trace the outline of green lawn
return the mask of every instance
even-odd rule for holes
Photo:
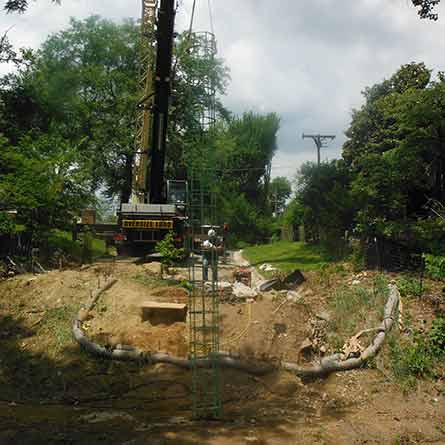
[[[281,241],[276,243],[271,244],[248,247],[243,250],[244,257],[254,266],[260,266],[261,264],[268,263],[282,271],[287,272],[297,269],[304,271],[318,269],[329,260],[321,254],[317,246],[313,246],[300,242],[295,242]]]

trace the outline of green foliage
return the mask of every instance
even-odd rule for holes
[[[413,5],[417,7],[419,16],[423,19],[427,19],[435,21],[438,20],[438,15],[435,11],[435,9],[441,0],[412,0]]]
[[[174,240],[174,236],[172,232],[169,232],[164,238],[156,244],[155,250],[162,255],[162,264],[168,268],[172,266],[181,262],[185,257],[185,248],[176,248]]]
[[[407,276],[403,276],[397,279],[397,286],[399,290],[402,297],[414,296],[415,297],[420,297],[424,291],[422,283],[418,276],[417,278]]]
[[[445,358],[445,318],[440,317],[433,320],[431,328],[428,335],[429,338],[430,348],[432,355],[437,358]]]
[[[339,258],[344,254],[344,231],[352,229],[355,207],[349,186],[350,180],[350,173],[344,162],[340,161],[323,162],[318,166],[312,163],[304,163],[297,175],[297,189],[295,202],[290,205],[294,219],[294,224],[298,224],[302,220],[304,224],[306,239],[317,242],[321,242],[332,257]],[[285,218],[289,218],[286,214]]]
[[[50,228],[66,228],[72,224],[73,213],[83,207],[94,199],[91,190],[88,172],[79,165],[76,151],[72,149],[65,140],[57,136],[40,135],[34,137],[30,135],[22,138],[18,146],[12,147],[4,139],[0,139],[0,201],[4,207],[17,209],[17,223],[25,225],[25,229],[33,233],[38,237],[48,232]]]
[[[54,342],[51,346],[52,350],[48,351],[52,354],[58,353],[73,343],[73,338],[71,328],[71,322],[75,313],[75,308],[71,306],[59,306],[61,307],[50,308],[44,315],[41,330],[44,332],[49,333],[54,340]]]
[[[78,262],[82,261],[83,249],[83,240],[73,241],[72,238],[72,234],[68,232],[59,230],[52,230],[48,236],[48,253],[50,257],[54,256],[58,252],[62,254],[66,258]],[[89,256],[93,259],[104,256],[106,250],[104,241],[93,237],[89,242],[90,248]]]
[[[343,157],[354,172],[351,186],[352,194],[360,209],[357,213],[357,231],[362,234],[374,236],[378,234],[388,237],[404,237],[410,226],[410,219],[420,220],[418,215],[423,213],[428,197],[442,199],[442,182],[443,148],[445,141],[441,136],[441,123],[445,116],[442,102],[445,97],[445,85],[440,74],[437,80],[431,81],[431,73],[422,62],[403,65],[390,79],[365,90],[366,103],[359,111],[355,111],[351,125],[346,133],[348,138],[343,148]]]
[[[278,214],[282,213],[286,205],[287,200],[290,198],[292,191],[292,187],[290,181],[285,177],[275,177],[270,184],[270,194],[271,204],[274,212]]]
[[[11,234],[15,233],[16,229],[16,227],[12,218],[10,215],[4,212],[0,212],[0,235],[5,234]]]
[[[355,242],[353,245],[351,254],[349,258],[353,267],[354,272],[359,272],[365,269],[365,257],[363,248],[360,243]]]
[[[430,254],[424,254],[425,268],[427,274],[432,278],[437,279],[441,279],[445,278],[445,256],[438,256]]]
[[[359,322],[370,323],[369,316],[370,308],[383,304],[383,297],[380,293],[376,294],[370,289],[359,286],[345,287],[336,289],[330,301],[334,314],[334,318],[331,324],[334,331],[340,334],[345,338],[353,334]]]
[[[390,351],[391,363],[392,369],[395,377],[399,379],[403,386],[409,388],[415,385],[415,378],[420,377],[436,377],[436,369],[445,355],[445,320],[442,318],[436,318],[432,323],[431,329],[427,332],[423,332],[415,331],[412,339],[404,339],[398,338],[394,335],[391,335],[388,342]]]

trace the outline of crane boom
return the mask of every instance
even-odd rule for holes
[[[176,0],[162,0],[158,12],[158,21],[156,37],[156,67],[154,89],[154,96],[151,149],[150,154],[150,179],[149,202],[159,204],[164,203],[165,199],[163,195],[164,173],[168,120],[168,115],[170,102],[173,47],[174,32],[175,6]]]
[[[151,142],[151,135],[152,129],[151,122],[151,113],[154,89],[154,71],[155,55],[153,43],[155,31],[157,6],[157,0],[142,0],[141,33],[140,73],[139,86],[141,92],[141,96],[138,105],[136,120],[136,125],[135,156],[133,174],[133,186],[132,201],[142,203],[146,202],[147,190],[148,159]]]

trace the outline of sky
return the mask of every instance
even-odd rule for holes
[[[293,177],[301,164],[306,161],[316,161],[316,150],[312,141],[301,139],[302,132],[335,134],[336,138],[322,153],[322,160],[338,158],[345,138],[344,133],[350,124],[352,110],[362,105],[364,88],[391,76],[401,64],[424,61],[430,69],[445,71],[445,3],[438,8],[439,22],[421,21],[409,0],[197,0],[194,27],[195,31],[210,31],[212,21],[218,44],[219,55],[230,69],[231,81],[223,101],[227,108],[236,113],[252,110],[258,112],[275,112],[281,117],[281,126],[278,136],[278,149],[273,161],[272,175]],[[0,33],[8,29],[11,42],[18,47],[38,47],[48,35],[66,27],[71,16],[81,19],[96,14],[117,21],[128,17],[139,18],[142,0],[62,0],[62,6],[53,6],[50,0],[31,1],[31,6],[24,15],[0,13]],[[188,28],[193,0],[181,0],[176,23],[178,31]],[[3,66],[0,70],[1,75],[8,68]]]

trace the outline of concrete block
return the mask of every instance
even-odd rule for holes
[[[153,325],[163,324],[168,325],[178,322],[185,322],[187,313],[187,304],[168,303],[151,301],[149,301],[142,304],[141,309],[141,313],[142,321],[149,321]]]

